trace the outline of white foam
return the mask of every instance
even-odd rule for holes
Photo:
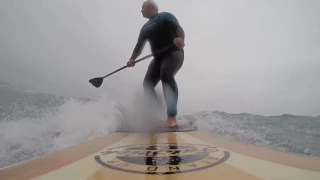
[[[235,118],[226,118],[226,116],[221,115],[220,112],[214,111],[207,111],[205,112],[201,112],[190,115],[188,119],[193,119],[194,123],[194,125],[198,127],[198,130],[203,131],[208,131],[212,133],[218,134],[223,136],[226,137],[254,144],[268,146],[270,142],[266,140],[263,133],[258,133],[258,132],[248,128],[244,127],[244,123],[242,120]]]
[[[84,103],[74,99],[67,100],[58,110],[52,113],[48,113],[44,118],[39,119],[23,118],[13,121],[4,121],[0,123],[0,168],[18,163],[24,161],[58,150],[63,149],[95,137],[109,134],[111,132],[115,131],[120,123],[118,118],[120,114],[118,110],[115,102],[111,101],[103,94],[100,99]]]

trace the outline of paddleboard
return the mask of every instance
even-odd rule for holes
[[[149,132],[133,132],[128,129],[123,129],[103,137],[96,138],[69,148],[56,152],[13,166],[8,167],[0,170],[0,180],[24,180],[28,179],[39,180],[78,180],[127,179],[136,180],[141,179],[148,180],[159,179],[172,180],[193,180],[197,179],[206,180],[218,179],[231,180],[239,179],[252,180],[270,179],[301,180],[320,180],[320,159],[315,157],[305,156],[287,152],[275,150],[244,143],[221,137],[212,133],[202,132],[192,127],[179,127],[174,129],[159,128],[158,131]]]

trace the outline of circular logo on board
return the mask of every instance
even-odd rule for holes
[[[103,166],[113,169],[126,172],[144,174],[168,174],[192,172],[216,166],[226,161],[229,157],[229,152],[225,151],[221,151],[218,147],[205,145],[191,144],[156,144],[154,145],[131,145],[112,148],[104,150],[94,157],[96,161]]]

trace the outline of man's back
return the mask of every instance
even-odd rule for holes
[[[150,44],[151,48],[153,52],[164,48],[173,44],[174,39],[178,37],[184,38],[184,32],[179,23],[177,19],[171,13],[165,12],[161,12],[163,13],[158,13],[151,17],[148,22],[146,22],[143,26],[140,31],[139,38],[135,49],[133,54],[140,54],[141,51],[146,40],[148,40]]]

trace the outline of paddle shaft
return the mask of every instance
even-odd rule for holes
[[[128,65],[124,66],[108,74],[101,78],[105,78],[115,73],[124,69],[128,67]],[[135,61],[135,63],[137,63],[150,57],[154,55],[152,53]],[[160,53],[164,52],[170,48],[171,48],[176,45],[172,45],[170,46],[169,46],[157,52],[158,53]]]
[[[124,66],[110,73],[103,77],[101,78],[105,78],[115,73],[124,69],[128,67],[128,65]],[[146,56],[135,61],[135,63],[137,63],[152,56],[154,54],[150,54]]]

